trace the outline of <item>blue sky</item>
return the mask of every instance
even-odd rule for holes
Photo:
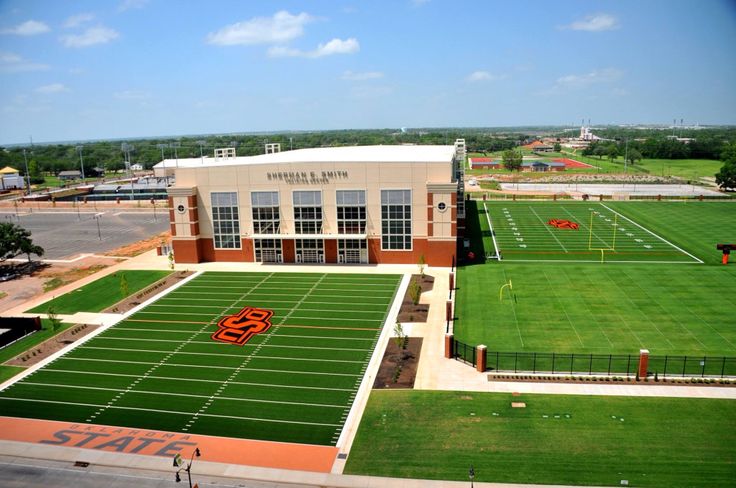
[[[476,126],[569,125],[590,118],[593,124],[642,123],[670,124],[675,117],[691,124],[736,124],[736,2],[727,0],[512,1],[412,0],[332,1],[214,1],[168,0],[64,1],[2,0],[0,4],[0,143],[75,140],[209,133],[364,128]]]

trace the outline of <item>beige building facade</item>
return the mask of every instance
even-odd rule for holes
[[[463,166],[455,146],[358,146],[350,147],[305,149],[245,157],[222,156],[228,152],[218,152],[219,157],[167,160],[157,165],[157,172],[174,171],[176,184],[168,189],[173,250],[177,262],[228,261],[304,263],[416,263],[422,258],[432,266],[450,266],[456,253],[458,213],[458,170]]]

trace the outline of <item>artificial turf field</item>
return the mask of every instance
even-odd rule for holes
[[[522,394],[518,396],[497,393],[381,390],[372,392],[344,470],[348,474],[468,481],[468,468],[473,465],[476,481],[545,484],[621,486],[621,480],[628,480],[628,486],[680,488],[689,487],[732,487],[736,478],[736,430],[727,426],[736,424],[736,400],[664,398]],[[524,402],[526,408],[512,408],[511,402]]]
[[[628,203],[618,205],[599,202],[478,202],[478,215],[484,234],[484,246],[493,255],[499,252],[503,260],[532,262],[552,260],[574,262],[643,262],[667,264],[680,263],[702,263],[701,259],[676,244],[669,238],[652,231],[647,224],[659,220],[649,217],[645,226],[625,213],[629,208],[636,208]],[[685,227],[679,231],[687,234],[688,218],[675,212],[666,213],[665,206],[656,206],[662,202],[646,202],[647,210],[659,210],[663,219],[673,219],[669,222],[661,222],[665,226],[671,228]],[[728,228],[729,212],[736,211],[736,206],[728,202],[709,206],[700,205],[698,212],[721,216],[720,228]],[[577,229],[555,227],[549,222],[555,220],[567,220],[577,225]],[[649,212],[642,212],[640,217]]]
[[[335,446],[402,277],[394,275],[205,272],[0,393],[0,415],[232,437]],[[241,346],[211,340],[219,320],[248,306],[273,310],[272,327]]]

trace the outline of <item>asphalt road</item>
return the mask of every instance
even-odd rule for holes
[[[107,209],[99,212],[62,212],[38,210],[28,213],[0,212],[0,222],[12,222],[20,225],[31,232],[34,244],[39,245],[45,249],[44,259],[65,259],[81,253],[103,253],[153,236],[169,229],[168,212],[157,209],[155,217],[152,211],[112,210]]]

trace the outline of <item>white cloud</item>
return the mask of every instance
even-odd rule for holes
[[[342,74],[341,79],[351,81],[362,81],[366,80],[384,78],[384,73],[376,71],[362,72],[355,72],[348,70]]]
[[[10,73],[17,72],[37,71],[46,70],[50,68],[47,64],[35,63],[27,61],[17,54],[8,52],[0,52],[0,72]]]
[[[495,81],[503,79],[507,76],[501,75],[492,74],[487,71],[477,70],[479,71],[475,71],[466,77],[466,81],[472,83],[476,82],[489,81]]]
[[[43,22],[33,20],[29,20],[14,27],[1,29],[0,34],[6,34],[26,36],[30,36],[45,33],[50,31],[48,25]]]
[[[143,100],[148,99],[151,97],[150,93],[142,91],[134,90],[123,90],[125,91],[115,92],[114,97],[121,100]]]
[[[73,28],[78,26],[84,23],[94,20],[95,16],[91,13],[80,13],[67,18],[63,25],[64,28]]]
[[[66,35],[61,37],[61,40],[65,47],[79,48],[88,47],[94,45],[107,43],[119,37],[119,33],[112,29],[102,26],[88,28],[82,34],[74,35]]]
[[[593,32],[597,32],[618,29],[620,26],[616,17],[609,14],[602,13],[587,16],[582,20],[575,21],[568,25],[561,27],[564,29],[577,30]]]
[[[118,7],[118,12],[122,12],[133,9],[140,9],[146,6],[149,0],[123,0]]]
[[[51,94],[65,92],[70,90],[66,86],[60,83],[52,83],[54,84],[45,85],[37,88],[35,91],[39,93],[46,94]]]
[[[256,17],[246,21],[233,24],[224,27],[217,31],[207,35],[207,43],[225,46],[229,45],[281,44],[285,43],[303,35],[305,25],[315,19],[307,13],[301,13],[297,15],[293,15],[286,11],[279,11],[271,17]]]
[[[268,53],[269,57],[294,57],[317,58],[337,54],[351,54],[359,51],[360,47],[359,42],[354,38],[343,40],[335,38],[323,44],[319,44],[315,50],[309,51],[304,51],[297,49],[281,46],[276,46],[269,48]]]
[[[592,84],[613,82],[618,80],[623,76],[623,72],[614,68],[608,68],[600,70],[595,70],[581,75],[575,74],[568,75],[561,77],[556,80],[556,86],[561,87],[572,87],[579,88],[588,86]]]

